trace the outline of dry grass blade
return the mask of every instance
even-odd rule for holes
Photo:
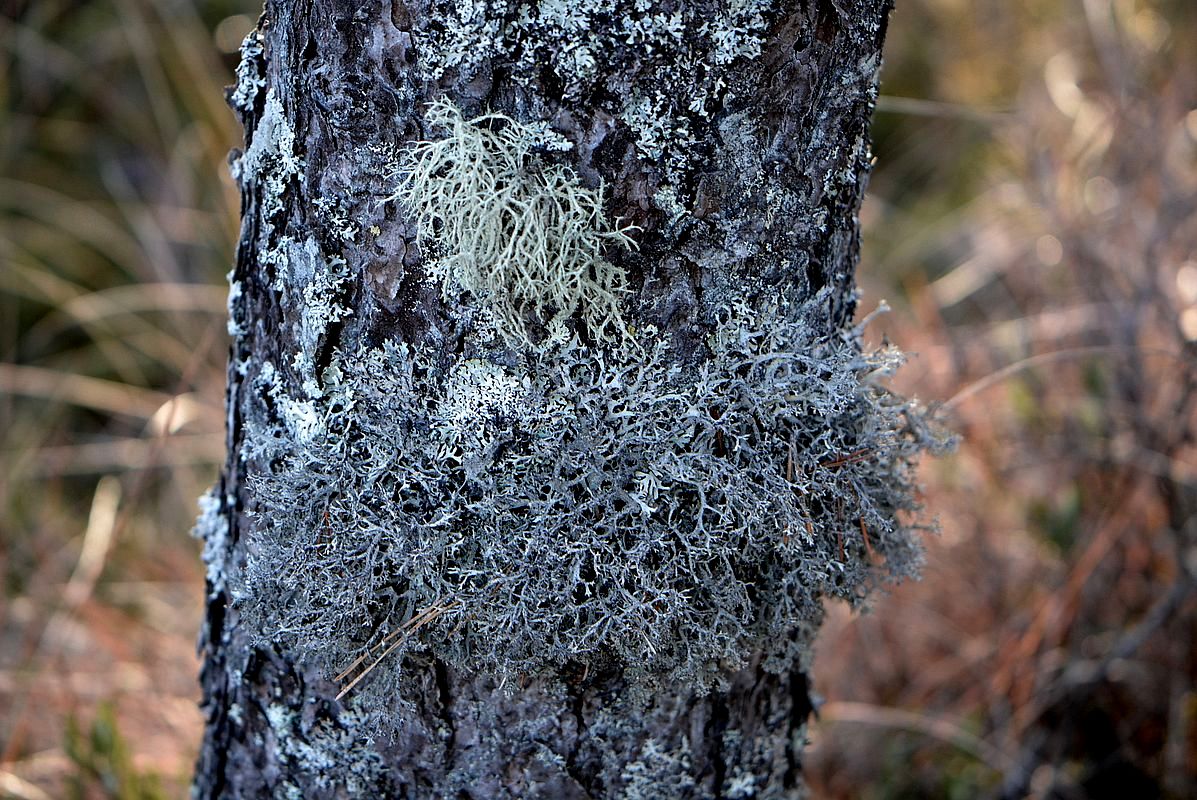
[[[1013,115],[1013,108],[989,109],[962,104],[931,100],[923,98],[905,97],[890,95],[880,95],[876,102],[876,112],[931,117],[943,117],[961,119],[986,125],[994,125],[1010,121]]]
[[[66,715],[88,718],[98,698],[112,701],[138,767],[163,773],[171,795],[181,794],[201,724],[195,710],[193,632],[202,575],[188,531],[195,514],[194,502],[224,456],[221,403],[226,274],[237,229],[238,196],[227,173],[226,154],[240,137],[236,121],[222,99],[232,74],[213,49],[211,30],[227,15],[253,12],[242,0],[220,4],[149,0],[18,3],[0,17],[0,381],[0,531],[0,671],[31,678],[1,687],[0,724],[0,795],[65,797],[72,777],[89,797],[112,775],[90,775],[68,759],[48,769],[25,755],[61,747]],[[151,580],[178,587],[156,614],[171,625],[152,626],[107,592],[110,580]],[[133,699],[124,677],[149,675],[167,696]],[[60,637],[45,635],[51,619],[73,609]],[[119,508],[111,515],[114,481],[129,476]],[[83,555],[71,561],[85,527]],[[96,491],[90,523],[86,499]]]
[[[38,367],[15,364],[0,363],[0,393],[18,395],[50,401],[59,401],[120,416],[129,416],[148,420],[152,418],[162,406],[172,400],[171,395],[118,382]]]
[[[133,472],[155,468],[170,469],[199,466],[211,468],[221,464],[225,457],[226,438],[218,432],[189,435],[172,435],[167,440],[170,446],[164,447],[159,438],[122,438],[109,441],[72,445],[46,446],[38,448],[21,462],[21,472],[29,478],[43,478],[103,474],[117,472]]]
[[[227,312],[227,291],[226,287],[204,284],[151,283],[115,287],[82,295],[69,300],[55,311],[78,324],[89,324],[111,316],[149,312],[167,312],[180,313],[195,312],[224,317]]]
[[[958,723],[946,718],[934,717],[911,711],[856,702],[832,701],[821,706],[817,715],[823,724],[853,723],[914,732],[940,740],[972,756],[999,773],[1004,773],[1011,768],[1013,761],[1011,757],[993,745],[967,731]]]
[[[69,609],[77,608],[89,597],[101,572],[113,538],[121,492],[120,482],[110,474],[99,481],[94,496],[77,564],[63,592],[64,606]]]
[[[52,800],[51,796],[33,784],[9,772],[0,770],[0,791],[18,800]]]
[[[946,410],[954,408],[974,396],[1024,371],[1054,363],[1104,355],[1164,357],[1174,360],[1190,371],[1194,370],[1192,362],[1180,353],[1167,349],[1116,345],[1097,345],[1060,350],[1029,357],[995,371],[969,384],[955,393],[952,397],[942,403],[940,407]]]
[[[418,620],[431,609],[440,607],[441,598],[440,597],[427,608],[419,612],[398,628],[388,634],[378,642],[368,648],[366,652],[334,677],[335,683],[343,680],[375,653],[386,648],[389,642],[397,636],[404,634],[408,627]]]
[[[377,643],[369,648],[365,654],[357,659],[348,667],[336,676],[335,680],[339,682],[345,678],[363,663],[376,653],[388,651],[391,643],[400,636],[406,637],[434,618],[456,606],[454,601],[442,607],[439,599],[421,611],[416,614],[396,630],[389,633]],[[428,614],[436,614],[430,618]]]

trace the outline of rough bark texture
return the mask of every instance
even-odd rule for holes
[[[206,730],[196,778],[197,797],[599,798],[788,797],[800,794],[801,754],[811,702],[801,659],[779,669],[761,654],[731,661],[713,686],[662,679],[643,685],[618,658],[571,658],[509,681],[441,655],[433,644],[396,655],[392,730],[381,731],[343,699],[325,665],[261,635],[254,591],[255,531],[267,526],[253,476],[270,472],[270,452],[248,441],[269,425],[260,418],[318,397],[339,354],[400,341],[452,360],[468,348],[455,304],[425,278],[415,222],[394,205],[396,154],[413,141],[436,138],[422,121],[426,101],[445,95],[469,117],[493,110],[525,122],[546,121],[572,148],[544,153],[544,160],[570,166],[587,186],[603,188],[609,217],[636,224],[637,251],[613,249],[607,255],[628,277],[627,323],[661,332],[678,364],[700,364],[708,355],[708,338],[729,298],[753,305],[777,296],[806,309],[804,323],[816,339],[851,330],[859,203],[869,164],[867,130],[890,0],[827,0],[562,3],[457,3],[292,0],[268,3],[257,34],[249,39],[231,101],[245,123],[247,150],[232,163],[243,190],[243,228],[232,282],[227,465],[200,522],[209,568],[209,595],[202,639]],[[858,514],[861,540],[837,545],[844,561],[874,546]]]

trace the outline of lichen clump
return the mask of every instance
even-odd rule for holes
[[[543,329],[551,340],[565,336],[564,321],[578,314],[596,339],[624,331],[618,300],[627,291],[625,273],[606,259],[603,251],[610,246],[634,247],[628,228],[610,224],[604,211],[601,185],[595,190],[582,185],[576,173],[562,165],[541,163],[533,148],[546,140],[546,132],[497,113],[466,120],[452,103],[442,98],[432,103],[424,118],[431,127],[445,132],[442,138],[416,143],[407,150],[403,179],[392,197],[420,223],[419,242],[434,256],[426,261],[430,273],[441,281],[447,300],[463,289],[489,306],[498,332],[512,344],[530,343],[537,337],[531,331]]]
[[[530,348],[504,363],[463,355],[453,364],[399,342],[338,355],[327,372],[320,412],[289,423],[280,373],[266,368],[256,379],[264,417],[247,430],[246,456],[269,467],[252,482],[255,521],[243,607],[267,637],[336,675],[357,657],[388,651],[428,651],[458,666],[512,677],[573,664],[620,664],[631,674],[709,688],[760,650],[773,670],[805,661],[827,597],[859,601],[879,578],[912,574],[920,548],[898,514],[912,508],[912,464],[921,450],[936,443],[918,409],[882,388],[876,376],[893,366],[891,353],[864,355],[850,332],[821,337],[808,325],[828,299],[821,294],[805,305],[729,306],[709,339],[710,358],[687,365],[678,363],[666,337],[642,330],[640,343],[588,348],[575,336],[545,352]],[[401,668],[394,653],[374,674],[375,681]]]

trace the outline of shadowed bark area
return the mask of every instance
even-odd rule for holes
[[[586,798],[791,797],[801,793],[801,750],[811,706],[803,663],[778,671],[758,656],[731,667],[713,691],[680,683],[644,687],[615,658],[565,662],[513,684],[418,650],[399,655],[402,677],[394,681],[393,732],[375,737],[331,675],[279,644],[264,643],[247,619],[256,545],[253,481],[271,466],[246,434],[286,400],[259,390],[265,366],[287,387],[326,385],[337,354],[399,341],[450,362],[464,351],[460,308],[427,278],[415,222],[390,202],[403,146],[438,135],[423,123],[422,111],[433,98],[446,96],[468,117],[496,111],[526,123],[544,121],[568,149],[545,148],[542,160],[571,167],[587,186],[603,188],[609,218],[634,223],[638,249],[607,252],[629,281],[625,313],[630,326],[660,330],[679,364],[702,364],[721,308],[733,298],[752,306],[780,296],[798,305],[822,296],[804,323],[828,338],[849,327],[854,310],[853,273],[858,253],[857,212],[869,165],[867,132],[889,1],[848,0],[799,2],[505,3],[463,4],[299,0],[268,3],[257,33],[247,41],[231,100],[246,128],[246,151],[232,162],[243,196],[243,220],[230,304],[233,341],[228,392],[228,462],[201,524],[209,570],[207,612],[201,641],[206,729],[195,782],[198,797]]]

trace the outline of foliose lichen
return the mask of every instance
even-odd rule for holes
[[[737,67],[760,56],[770,22],[780,13],[773,0],[726,0],[714,15],[704,6],[655,0],[545,0],[536,4],[517,0],[470,0],[431,3],[413,36],[417,46],[417,67],[424,79],[438,81],[452,74],[462,85],[484,74],[490,63],[503,62],[514,80],[535,83],[547,67],[561,80],[563,101],[590,101],[603,92],[626,99],[618,115],[636,133],[639,155],[660,166],[668,178],[678,177],[688,167],[689,149],[695,140],[693,126],[696,121],[709,119],[716,108],[735,100],[738,87]],[[622,91],[623,87],[604,83],[621,71],[611,60],[619,58],[624,66],[645,71],[640,85],[653,87],[652,93]]]
[[[270,88],[266,93],[262,114],[249,147],[242,155],[231,162],[230,167],[235,181],[254,180],[262,187],[262,216],[266,222],[279,215],[283,209],[282,196],[291,180],[303,180],[303,161],[296,153],[295,134],[282,103],[274,89]]]
[[[244,113],[252,109],[259,93],[265,87],[266,82],[260,68],[264,55],[262,36],[258,30],[254,29],[244,39],[240,47],[240,58],[236,71],[236,82],[228,95],[229,103],[234,109]]]
[[[198,502],[200,514],[191,532],[192,536],[203,541],[202,561],[206,564],[206,579],[209,592],[213,594],[223,591],[225,587],[225,573],[223,563],[223,555],[228,548],[228,540],[229,526],[220,497],[212,489],[201,496]]]
[[[307,782],[333,796],[361,797],[374,796],[378,780],[385,770],[383,759],[375,749],[361,745],[369,742],[371,726],[366,718],[352,711],[343,712],[334,718],[320,714],[300,715],[281,704],[272,703],[265,706],[265,716],[269,724],[274,746],[282,760]],[[304,798],[304,792],[294,782],[287,782],[281,787],[288,797]]]
[[[645,800],[656,797],[689,797],[694,795],[695,789],[689,744],[684,737],[679,751],[662,745],[652,738],[647,739],[637,759],[627,764],[622,771],[623,786],[620,796],[623,800]]]

